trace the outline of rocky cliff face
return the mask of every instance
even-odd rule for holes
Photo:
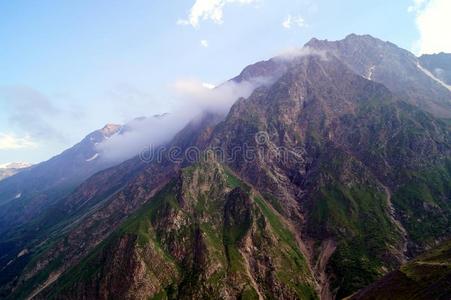
[[[337,57],[349,67],[354,72],[366,78],[383,84],[406,101],[416,106],[426,110],[441,118],[450,118],[451,104],[451,90],[445,85],[434,77],[426,70],[422,66],[419,59],[406,50],[400,48],[389,42],[384,42],[368,35],[360,36],[351,34],[343,40],[334,42],[324,41],[313,39],[305,45],[311,48],[331,53]]]
[[[338,298],[348,296],[399,266],[416,254],[450,236],[451,199],[450,126],[418,107],[418,101],[363,76],[343,57],[329,49],[322,54],[301,55],[289,60],[275,59],[248,67],[235,81],[275,74],[273,83],[256,89],[248,99],[238,99],[225,118],[207,115],[183,129],[163,152],[163,160],[144,164],[137,158],[95,175],[62,201],[63,205],[38,224],[48,233],[14,251],[9,263],[5,261],[0,278],[3,293],[11,299],[24,298],[92,299],[96,298],[157,299],[201,298],[242,299],[275,298],[281,299]],[[380,42],[368,37],[351,37],[337,44],[364,59],[372,46],[380,54]],[[391,44],[387,44],[382,59],[399,60],[412,58]],[[170,160],[171,145],[181,153],[189,149],[198,149],[203,160],[194,162],[185,155]],[[417,89],[427,89],[428,80],[419,80]],[[313,41],[308,46],[320,49],[323,42]]]
[[[245,144],[261,148],[262,152],[251,162],[239,154],[230,165],[238,174],[270,196],[284,214],[296,224],[310,250],[310,256],[324,279],[328,277],[334,291],[340,296],[345,295],[360,285],[368,284],[387,270],[398,265],[411,255],[450,233],[446,228],[449,217],[448,199],[449,195],[449,171],[445,157],[449,157],[449,132],[445,125],[401,101],[383,86],[356,75],[334,58],[325,59],[314,57],[299,58],[271,88],[257,90],[249,99],[242,99],[235,104],[225,122],[218,126],[212,137],[212,144],[225,149],[230,156],[233,149]],[[427,205],[420,197],[411,198],[417,193],[434,194],[428,217],[424,218],[425,211],[418,206]],[[263,146],[254,137],[260,132],[267,134]],[[437,183],[429,181],[426,174],[434,174]],[[420,227],[415,220],[420,218],[425,221]],[[319,267],[325,260],[327,265],[326,269]],[[286,157],[280,160],[280,148]],[[419,183],[413,186],[410,181]]]
[[[296,235],[283,218],[261,195],[213,160],[184,169],[146,205],[116,231],[75,268],[68,271],[48,293],[44,292],[37,298],[80,299],[98,298],[145,299],[151,298],[190,299],[213,298],[233,299],[242,298],[286,298],[315,299],[316,283],[308,263],[298,244]]]

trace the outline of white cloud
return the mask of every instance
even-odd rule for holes
[[[225,115],[235,101],[242,97],[248,97],[256,87],[271,83],[274,79],[261,77],[248,81],[236,82],[232,81],[228,81],[216,87],[210,84],[197,80],[184,79],[178,80],[170,86],[173,98],[176,102],[173,110],[161,117],[154,117],[142,119],[137,119],[127,124],[127,130],[120,134],[115,135],[96,146],[99,153],[100,158],[113,161],[122,161],[131,157],[146,149],[150,146],[154,147],[166,143],[189,122],[196,119],[205,112],[209,112],[222,115]]]
[[[301,28],[306,26],[305,20],[300,16],[294,16],[288,15],[286,19],[282,22],[282,26],[287,29],[290,29],[294,26],[296,26]]]
[[[170,87],[173,94],[173,98],[177,101],[177,110],[171,113],[175,115],[179,114],[190,115],[187,120],[191,120],[195,116],[203,112],[211,112],[221,114],[226,114],[235,101],[242,97],[246,98],[250,96],[254,89],[261,86],[271,85],[277,79],[275,75],[264,77],[265,76],[256,77],[238,82],[230,80],[216,86],[196,79],[180,79],[173,83]]]
[[[179,104],[178,107],[183,107],[180,112],[184,114],[188,111],[194,110],[189,119],[201,112],[206,111],[218,113],[225,113],[236,100],[241,97],[248,97],[255,88],[257,86],[262,84],[259,82],[250,82],[246,81],[241,83],[237,83],[230,81],[224,83],[216,87],[214,85],[197,80],[186,79],[182,79],[176,81],[171,87],[174,94],[174,98],[178,100]]]
[[[177,21],[177,25],[190,25],[197,29],[200,25],[200,21],[209,20],[217,24],[223,24],[223,13],[224,7],[228,4],[236,3],[241,5],[250,4],[257,2],[259,0],[196,0],[194,4],[191,8],[187,19],[181,19]]]
[[[408,7],[408,11],[416,14],[416,22],[420,37],[418,41],[416,42],[414,51],[420,54],[443,52],[451,52],[451,40],[449,37],[449,28],[451,28],[451,0],[414,0],[412,5]]]
[[[317,56],[324,60],[327,60],[327,52],[325,51],[313,49],[307,46],[300,48],[291,48],[285,49],[277,54],[275,57],[276,60],[289,61],[295,59],[296,59],[307,56]]]
[[[61,122],[66,123],[69,121],[79,121],[84,114],[77,109],[72,109],[70,104],[62,105],[36,89],[26,86],[0,86],[0,103],[4,104],[5,109],[4,112],[8,120],[9,127],[17,129],[23,132],[27,132],[34,140],[51,140],[61,142],[66,142],[66,137],[60,129]]]
[[[207,48],[209,45],[208,41],[206,40],[201,40],[200,42],[201,46]]]
[[[204,82],[203,81],[202,86],[208,89],[214,89],[215,87],[215,85],[208,83]]]
[[[0,150],[10,150],[17,149],[30,148],[34,148],[38,146],[32,141],[30,136],[20,137],[16,137],[15,135],[11,134],[0,133]]]
[[[33,165],[27,162],[10,162],[8,163],[0,164],[0,169],[20,169],[27,168]]]
[[[414,12],[420,10],[426,2],[428,0],[413,0],[413,4],[408,7],[408,12]]]

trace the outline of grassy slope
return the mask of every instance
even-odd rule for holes
[[[448,199],[451,199],[451,161],[447,160],[443,164],[436,166],[427,168],[425,171],[411,174],[405,184],[399,188],[393,196],[393,202],[397,210],[403,212],[402,220],[412,240],[420,244],[429,245],[433,245],[436,239],[442,238],[447,235],[451,234],[450,224],[451,216],[451,204]]]
[[[429,251],[403,266],[398,270],[390,273],[368,287],[358,292],[348,299],[358,300],[369,299],[427,300],[429,299],[441,299],[446,300],[451,298],[451,241],[447,241]]]

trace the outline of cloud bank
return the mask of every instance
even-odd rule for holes
[[[31,137],[30,136],[18,137],[12,134],[10,134],[0,133],[0,150],[12,150],[29,148],[33,148],[37,147],[36,143],[32,141]]]
[[[191,121],[198,119],[202,114],[208,112],[226,116],[236,99],[249,97],[254,90],[259,87],[272,85],[282,74],[276,70],[269,76],[258,76],[238,82],[233,80],[228,81],[218,86],[195,79],[179,79],[169,86],[174,100],[174,109],[163,115],[136,119],[126,124],[121,132],[97,145],[97,149],[101,159],[118,162],[128,159],[152,147],[157,147],[168,142]],[[280,53],[273,59],[279,62],[283,70],[292,60],[311,55],[319,56],[323,59],[327,59],[327,52],[315,50],[308,47],[298,48],[288,49]]]
[[[414,0],[411,6],[408,7],[408,11],[416,14],[416,23],[420,37],[414,47],[414,51],[420,54],[428,54],[442,52],[451,52],[451,40],[449,37],[449,28],[451,28],[451,19],[449,14],[451,11],[451,0]]]
[[[199,117],[206,112],[225,115],[236,100],[242,97],[249,97],[255,88],[262,85],[271,83],[271,79],[267,78],[256,78],[255,80],[239,82],[229,81],[216,87],[212,85],[198,80],[188,79],[178,80],[170,86],[175,102],[174,109],[166,114],[151,117],[135,119],[125,125],[120,133],[115,135],[96,146],[101,158],[110,161],[120,162],[132,157],[151,147],[156,147],[168,142],[182,129],[191,121]]]

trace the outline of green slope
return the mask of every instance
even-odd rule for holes
[[[388,299],[405,300],[428,300],[430,299],[443,300],[451,299],[451,241],[447,241],[423,254],[414,260],[404,265],[398,270],[390,273],[371,285],[352,296],[348,299],[357,300],[371,299],[378,300]]]

